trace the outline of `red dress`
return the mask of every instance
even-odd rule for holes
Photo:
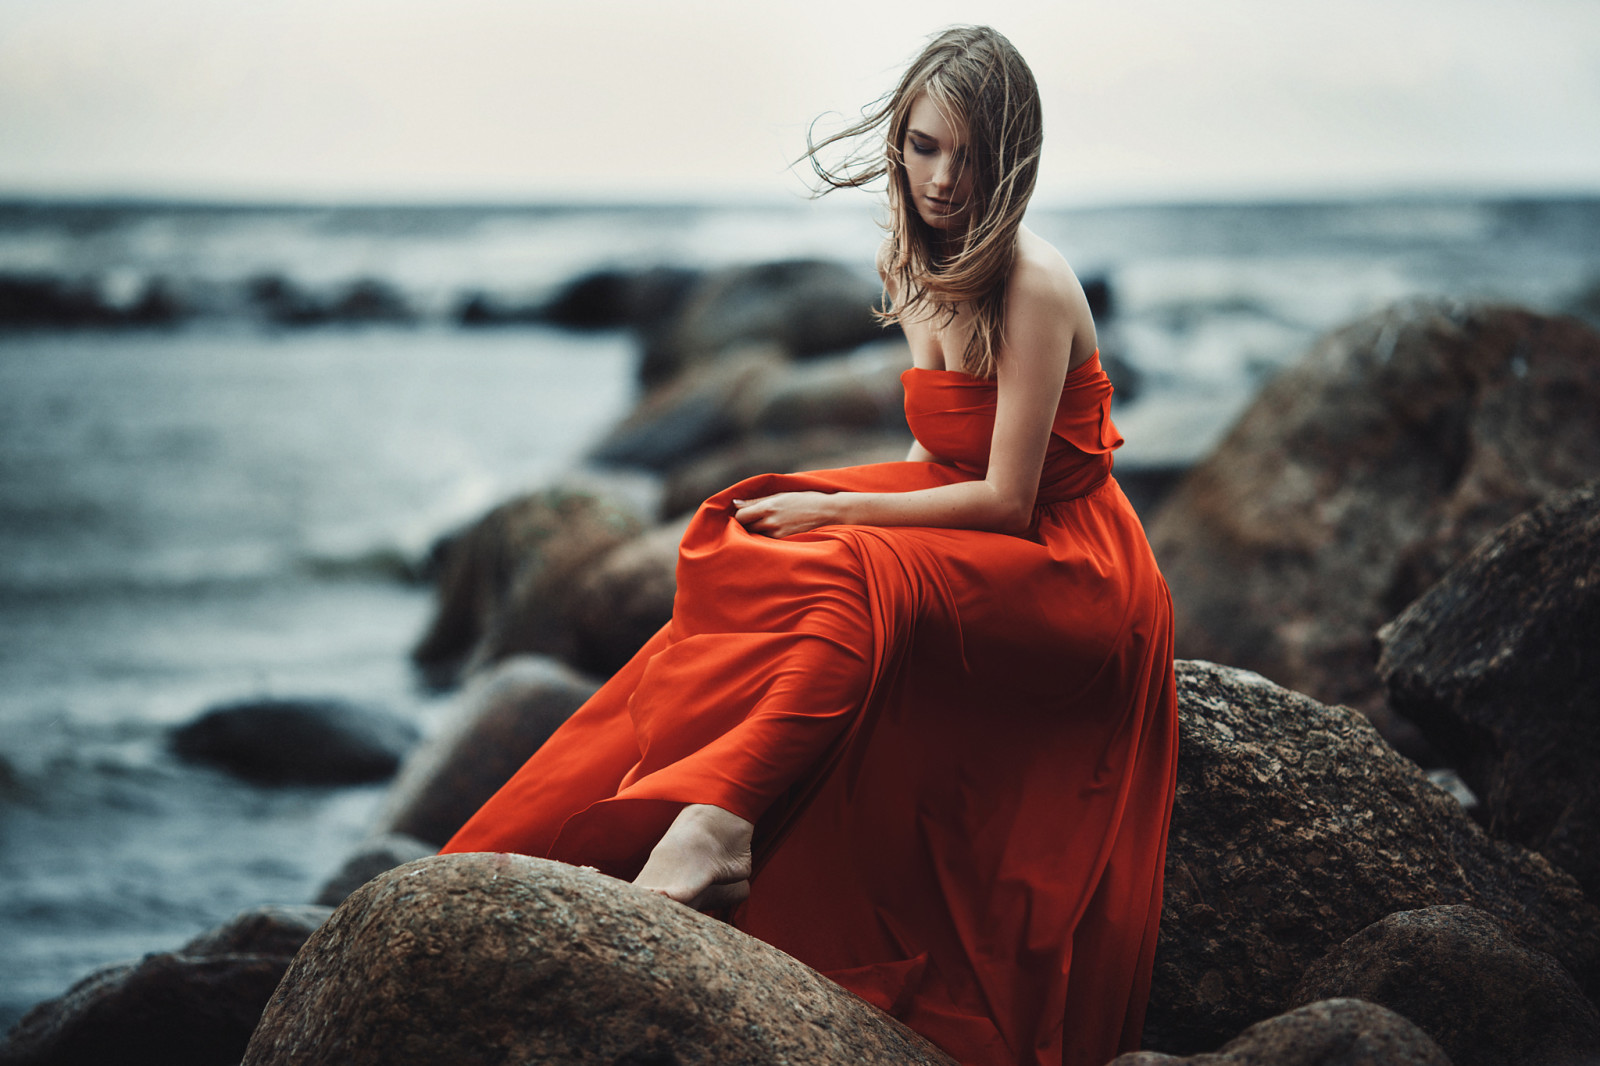
[[[951,464],[905,462],[748,479],[705,502],[681,542],[674,616],[450,841],[445,851],[510,851],[590,865],[631,880],[684,803],[714,803],[756,823],[756,875],[732,923],[785,951],[917,1029],[965,1063],[1097,1066],[1138,1045],[1160,916],[1163,864],[1178,750],[1170,598],[1136,516],[1111,474],[1111,451],[1122,442],[1109,416],[1111,388],[1095,357],[1068,374],[1052,430],[1032,528],[1024,535],[918,527],[829,526],[782,540],[751,534],[732,518],[732,501],[787,490],[902,491],[982,477],[993,430],[996,385],[958,372],[914,368],[904,373],[908,421],[920,442]]]

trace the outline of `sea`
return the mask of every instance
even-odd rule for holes
[[[584,454],[636,399],[636,343],[626,332],[559,330],[527,314],[490,326],[469,323],[469,305],[536,309],[571,280],[600,269],[704,268],[801,257],[831,258],[868,272],[879,237],[872,205],[831,199],[819,203],[397,206],[23,201],[0,202],[0,355],[0,1029],[99,966],[176,946],[252,905],[306,902],[373,825],[384,787],[261,787],[175,758],[170,731],[216,704],[260,696],[336,698],[385,709],[433,732],[449,713],[452,695],[425,689],[406,657],[430,614],[430,591],[414,576],[434,539],[512,494],[552,484],[598,485],[648,498],[649,484],[587,465]],[[1600,198],[1407,197],[1307,203],[1219,203],[1034,209],[1027,222],[1108,292],[1101,345],[1138,373],[1115,417],[1129,442],[1118,463],[1178,468],[1208,451],[1263,382],[1328,330],[1401,299],[1487,299],[1600,319]],[[16,309],[37,297],[58,310],[31,318]]]

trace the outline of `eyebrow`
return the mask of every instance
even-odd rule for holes
[[[937,144],[940,143],[938,138],[920,130],[915,128],[910,128],[906,131],[908,135],[914,135]]]

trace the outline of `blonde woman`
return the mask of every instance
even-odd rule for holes
[[[1043,126],[1030,69],[1006,39],[986,27],[959,27],[936,36],[877,110],[807,153],[825,185],[854,187],[887,177],[890,231],[879,259],[887,296],[883,317],[902,325],[915,362],[903,377],[914,443],[906,462],[749,479],[705,501],[681,543],[674,617],[451,841],[446,851],[512,851],[591,865],[693,907],[723,911],[734,925],[785,950],[917,1029],[965,1063],[1099,1066],[1139,1042],[1161,907],[1163,863],[1177,752],[1170,599],[1138,521],[1110,471],[1118,437],[1084,292],[1061,254],[1020,225],[1036,176]],[[818,151],[839,144],[856,150],[839,168],[823,165]]]

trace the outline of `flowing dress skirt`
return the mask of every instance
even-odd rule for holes
[[[732,501],[785,490],[902,491],[975,477],[987,451],[962,465],[906,462],[748,479],[705,502],[681,542],[674,616],[454,837],[445,851],[511,851],[585,864],[632,879],[684,803],[714,803],[757,824],[751,897],[729,916],[734,925],[786,951],[917,1029],[965,1063],[1097,1066],[1138,1044],[1161,910],[1162,871],[1177,757],[1170,600],[1137,518],[1110,473],[1109,451],[1121,442],[1105,413],[1110,393],[1096,362],[1069,377],[1032,529],[1024,536],[936,528],[829,526],[781,541],[749,533],[732,518]],[[943,371],[907,371],[908,413],[919,438],[943,455],[976,453],[992,426],[992,386]]]

